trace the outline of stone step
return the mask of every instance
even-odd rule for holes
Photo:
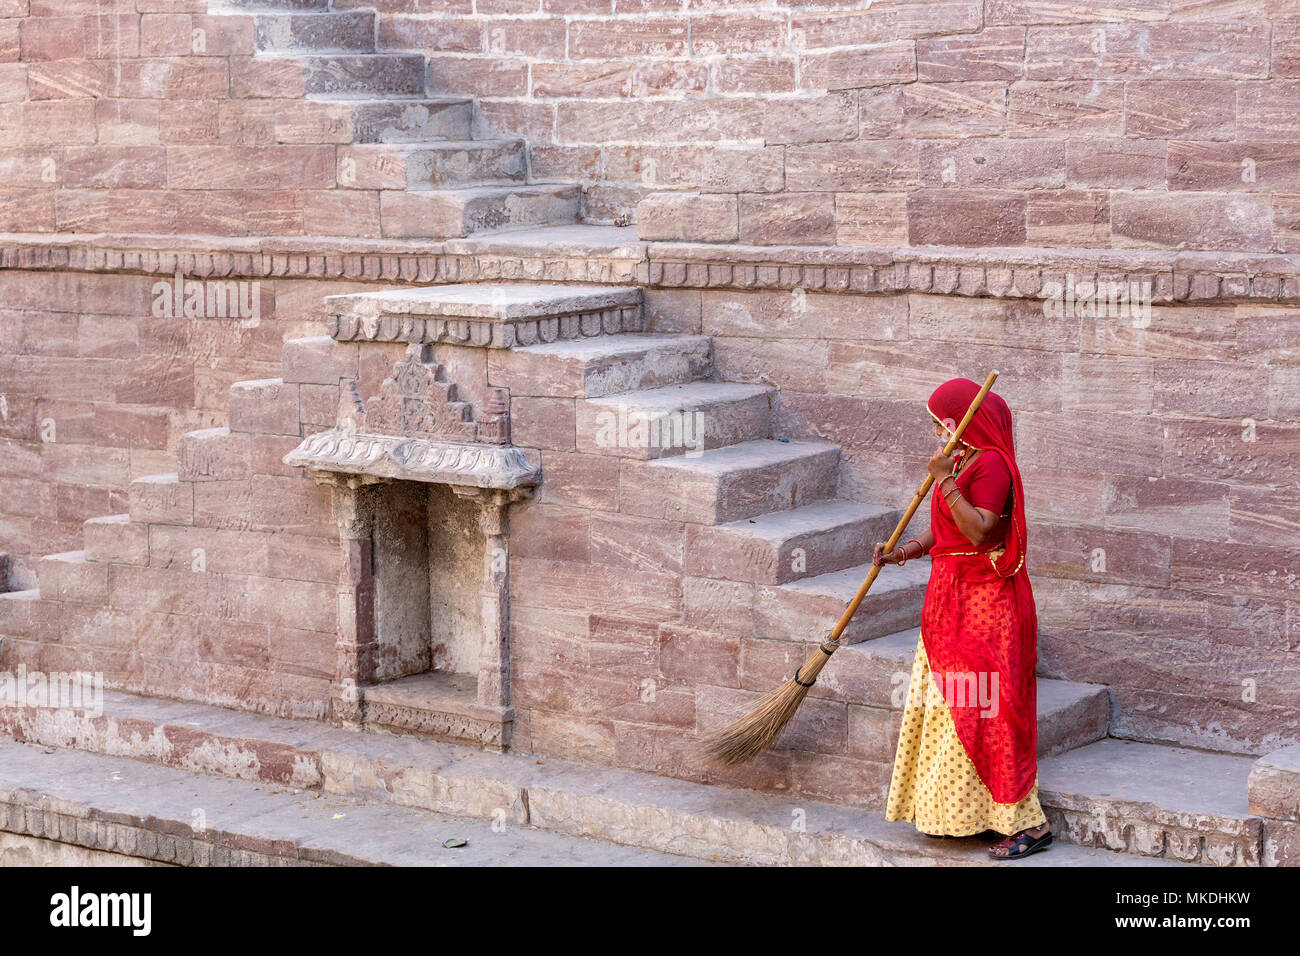
[[[40,660],[41,643],[32,642],[35,625],[33,621],[33,609],[38,608],[41,602],[41,595],[38,587],[29,587],[23,589],[0,592],[0,651],[5,652],[5,659],[16,659],[20,661]]]
[[[1249,804],[1251,812],[1265,819],[1265,834],[1263,866],[1300,866],[1300,745],[1291,745],[1264,755],[1255,761],[1248,783]]]
[[[445,239],[462,238],[475,233],[519,227],[576,222],[579,215],[582,191],[581,186],[566,184],[520,184],[417,191],[382,191],[380,197],[381,232],[385,238],[416,238]]]
[[[128,505],[130,518],[133,522],[184,525],[192,524],[194,509],[193,484],[179,479],[175,472],[141,477],[132,481],[128,487]]]
[[[784,584],[760,586],[755,603],[755,615],[760,636],[786,640],[823,639],[837,622],[871,568],[870,562]],[[873,639],[920,626],[922,605],[930,571],[928,562],[918,561],[901,567],[891,566],[883,569],[840,640],[842,644],[852,644]]]
[[[710,449],[770,437],[774,388],[733,383],[698,381],[590,399],[579,399],[576,404],[577,451],[642,460],[681,455],[694,456]]]
[[[146,564],[148,559],[148,529],[145,523],[132,520],[130,513],[89,518],[83,524],[83,552],[87,561],[121,564],[140,565]]]
[[[177,449],[178,479],[185,481],[243,480],[252,476],[252,443],[248,431],[233,431],[228,426],[191,431],[180,436]],[[245,411],[254,409],[252,402],[239,402],[240,426],[247,424],[242,417]]]
[[[508,708],[485,706],[477,701],[477,678],[473,674],[433,672],[410,676],[357,690],[364,723],[369,726],[414,733],[440,740],[462,741],[499,752],[509,748],[513,714]]]
[[[701,577],[765,584],[783,584],[860,564],[870,556],[875,541],[888,539],[901,515],[897,509],[847,500],[830,500],[716,526],[692,526],[687,530],[686,561],[688,573]]]
[[[431,141],[468,139],[472,136],[473,100],[465,96],[403,99],[354,99],[345,101],[350,111],[353,129],[351,139],[354,144],[426,144]]]
[[[84,550],[46,555],[40,558],[37,565],[38,589],[44,600],[96,605],[103,605],[107,600],[107,564],[87,561]]]
[[[228,440],[235,449],[242,449],[242,442],[248,440],[247,436],[237,437],[232,433],[249,433],[283,435],[299,435],[300,429],[299,386],[276,379],[237,381],[228,390],[228,436],[223,436],[221,428],[200,430],[202,442],[213,444]],[[178,473],[183,481],[187,477],[184,471]]]
[[[1046,759],[1039,764],[1040,798],[1056,832],[1077,844],[1133,854],[1217,866],[1260,865],[1263,853],[1264,823],[1248,806],[1248,779],[1256,758],[1110,738]]]
[[[334,340],[373,340],[460,344],[499,349],[634,332],[642,328],[643,296],[640,288],[575,284],[496,283],[467,283],[326,297],[327,328]],[[633,351],[646,349],[646,337],[625,336],[638,344]],[[615,352],[630,350],[622,339],[612,347]]]
[[[266,785],[253,802],[231,789],[230,796],[196,801],[192,788],[178,804],[191,825],[193,806],[228,807],[243,820],[258,821],[260,842],[235,848],[261,853],[273,838],[303,833],[302,819],[286,834],[279,833],[266,802],[272,791],[298,790],[314,794],[309,806],[324,805],[333,829],[344,831],[334,813],[356,813],[319,803],[339,798],[363,801],[382,821],[365,832],[382,834],[386,844],[418,852],[424,844],[407,820],[380,816],[380,809],[424,810],[487,821],[505,817],[505,834],[523,838],[526,828],[718,862],[776,865],[1003,865],[985,856],[983,840],[928,840],[907,823],[886,823],[880,813],[787,795],[767,794],[522,754],[489,754],[460,745],[372,731],[359,731],[105,690],[98,715],[84,708],[44,709],[0,705],[0,732],[14,741],[81,752],[51,753],[7,743],[0,752],[0,798],[9,803],[15,790],[25,799],[48,793],[83,801],[112,787],[123,795],[106,821],[138,824],[152,815],[165,820],[169,814],[125,791],[120,780],[140,781],[139,797],[170,792],[158,771],[183,772],[190,788],[243,781],[243,786]],[[1015,866],[1179,865],[1175,862],[1060,844]],[[61,819],[35,835],[61,838],[70,824]],[[110,755],[120,761],[115,775],[87,755]],[[206,825],[227,833],[236,823],[213,813]],[[792,812],[801,809],[806,828],[791,828]],[[345,831],[346,844],[355,853],[360,840]],[[94,767],[97,775],[77,776],[77,766]],[[289,801],[296,816],[304,812],[296,802]]]
[[[548,397],[593,398],[704,379],[712,373],[711,339],[704,336],[663,336],[636,334],[613,334],[489,352],[488,360],[489,383],[509,389],[512,397]]]
[[[882,709],[902,710],[920,630],[910,629],[883,637],[842,647],[822,672],[811,694]],[[1044,758],[1092,743],[1105,737],[1109,731],[1112,704],[1109,690],[1106,686],[1038,677],[1037,682],[1039,757]]]
[[[352,147],[347,153],[361,169],[377,171],[362,186],[385,189],[406,189],[416,191],[442,190],[476,186],[522,183],[526,178],[527,166],[524,140],[516,139],[454,140],[409,145],[373,144]]]
[[[307,96],[335,98],[367,98],[391,96],[423,97],[425,93],[425,61],[422,55],[383,53],[329,54],[274,53],[261,55],[258,59],[286,71],[296,68],[302,77],[304,90]]]
[[[123,758],[68,751],[48,752],[40,746],[0,741],[0,830],[27,840],[8,841],[0,865],[30,865],[57,861],[74,848],[81,851],[83,865],[121,865],[132,860],[187,866],[379,865],[392,866],[708,866],[692,858],[543,830],[509,820],[504,828],[490,816],[458,816],[236,780],[214,778]],[[447,848],[442,844],[452,838],[467,840],[463,847]]]
[[[788,442],[768,439],[750,441],[708,451],[698,456],[679,456],[647,461],[624,460],[619,473],[620,512],[707,525],[721,524],[780,510],[793,509],[834,495],[840,451],[838,445],[810,441]]]
[[[328,10],[331,0],[219,0],[219,2],[210,4],[209,9],[212,13],[235,12],[254,12],[263,11],[272,12],[295,11],[323,11]]]
[[[448,140],[415,144],[365,144],[348,147],[340,151],[340,168],[349,187],[375,189],[425,191],[488,185],[503,185],[523,182],[526,177],[526,155],[523,140],[503,139],[499,140]]]
[[[309,51],[319,53],[375,52],[376,13],[368,10],[346,11],[312,11],[260,13],[255,16],[254,25],[256,46],[259,51],[274,52]]]

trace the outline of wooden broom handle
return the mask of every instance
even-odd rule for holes
[[[966,428],[976,413],[995,382],[999,374],[996,370],[991,372],[944,449],[945,456],[952,454]],[[873,565],[854,597],[832,631],[830,641],[836,641],[847,627],[882,568]],[[888,541],[884,550],[886,554],[892,551],[933,484],[935,479],[928,473]]]

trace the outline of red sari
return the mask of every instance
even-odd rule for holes
[[[962,745],[995,802],[1016,804],[1035,786],[1037,768],[1036,684],[1035,680],[1037,621],[1035,604],[1024,560],[1027,542],[1023,486],[1015,459],[1010,409],[999,395],[989,393],[961,440],[982,452],[954,478],[967,502],[1003,515],[1000,539],[976,548],[957,526],[943,495],[936,490],[931,504],[932,569],[923,607],[922,636],[936,691],[943,694]],[[939,387],[927,406],[936,420],[960,421],[980,387],[967,379],[954,379]],[[988,500],[1000,488],[1009,492],[1002,502]]]

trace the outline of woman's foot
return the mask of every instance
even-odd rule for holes
[[[1024,830],[1007,837],[990,847],[988,852],[991,857],[998,859],[1017,859],[1048,848],[1053,840],[1049,825],[1045,823],[1037,827]]]

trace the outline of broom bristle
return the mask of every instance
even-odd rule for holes
[[[790,678],[784,684],[767,694],[752,711],[726,727],[706,737],[701,741],[700,752],[708,762],[724,767],[734,767],[747,762],[766,751],[793,716],[808,693],[810,688]]]

